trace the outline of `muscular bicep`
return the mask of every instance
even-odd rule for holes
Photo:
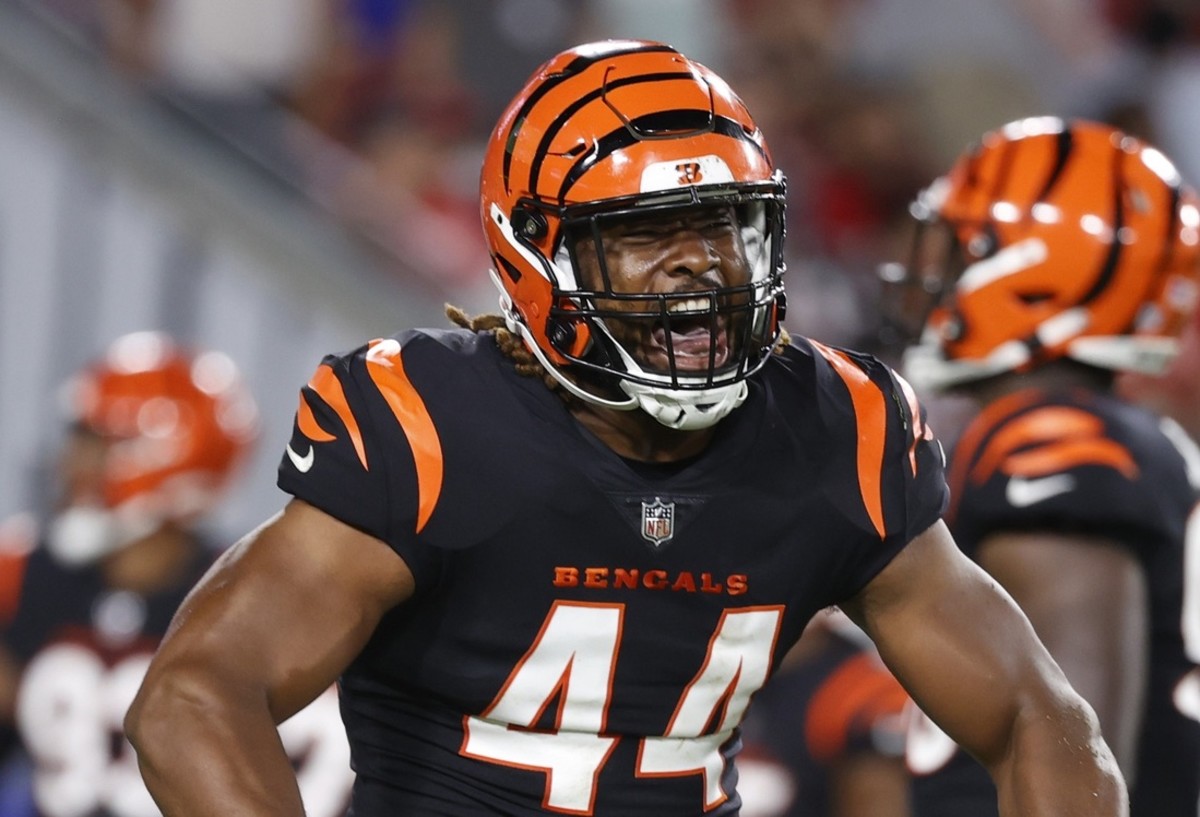
[[[874,638],[882,657],[919,706],[953,738],[987,765],[998,763],[1007,751],[1017,719],[1029,708],[1053,710],[1058,698],[1071,696],[1064,677],[1037,638],[1026,617],[999,584],[960,552],[943,523],[938,522],[912,542],[846,606],[846,611]]]
[[[414,581],[403,561],[382,542],[347,525],[299,500],[290,502],[283,512],[227,550],[182,604],[152,666],[150,673],[199,672],[208,682],[250,694],[265,693],[272,715],[277,722],[290,716],[329,686],[363,647],[383,613],[410,596]]]
[[[979,563],[1005,587],[1032,622],[1035,630],[1073,686],[1097,711],[1104,734],[1127,775],[1133,771],[1147,661],[1145,633],[1149,631],[1149,606],[1145,576],[1137,559],[1127,548],[1096,537],[1068,536],[1045,533],[1008,533],[991,535],[979,548]]]

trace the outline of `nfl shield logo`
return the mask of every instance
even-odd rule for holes
[[[642,536],[656,547],[661,546],[672,538],[674,532],[675,502],[664,502],[657,496],[653,502],[642,501]]]

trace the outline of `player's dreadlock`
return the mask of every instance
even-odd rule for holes
[[[508,330],[503,316],[498,314],[484,314],[471,317],[462,309],[451,304],[445,304],[445,311],[449,320],[457,326],[476,332],[492,332],[502,353],[512,361],[518,374],[531,377],[539,377],[547,387],[553,391],[560,391],[562,397],[569,402],[575,398],[567,392],[555,378],[550,375],[528,349],[521,338]],[[773,351],[779,353],[791,343],[790,335],[780,326],[780,334]]]
[[[550,375],[528,349],[521,338],[508,330],[503,316],[498,314],[484,314],[471,317],[462,309],[451,304],[445,304],[445,312],[450,321],[460,327],[465,328],[477,333],[490,332],[494,335],[495,341],[503,354],[513,362],[516,372],[522,376],[539,377],[547,387],[553,391],[562,390],[563,399],[571,399],[568,393],[555,378]]]

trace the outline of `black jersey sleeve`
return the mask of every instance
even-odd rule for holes
[[[411,334],[376,340],[350,353],[326,357],[301,392],[292,433],[278,469],[278,485],[284,491],[381,540],[403,557],[420,584],[423,572],[432,565],[435,557],[419,540],[418,536],[437,498],[441,477],[441,462],[437,434],[421,397],[405,374],[404,359],[407,341],[420,345],[420,335]]]
[[[949,491],[945,474],[946,459],[942,446],[928,422],[927,413],[910,384],[894,371],[886,368],[891,382],[891,400],[897,409],[900,443],[899,462],[892,460],[899,473],[894,478],[901,487],[904,509],[901,531],[905,543],[926,530],[943,516],[949,504]]]
[[[949,496],[944,474],[944,459],[941,447],[926,421],[926,413],[910,385],[888,366],[871,356],[814,343],[814,347],[827,362],[833,376],[825,378],[823,406],[824,422],[852,456],[833,450],[831,486],[852,486],[848,491],[838,489],[838,500],[848,517],[858,519],[866,545],[851,549],[844,584],[839,588],[842,599],[854,594],[872,578],[909,542],[936,522],[945,510]]]
[[[1041,402],[999,420],[977,443],[961,453],[962,463],[955,462],[957,496],[953,521],[964,547],[970,552],[991,532],[1033,530],[1097,536],[1122,543],[1142,558],[1150,558],[1146,550],[1179,535],[1188,505],[1177,501],[1168,486],[1185,481],[1176,464],[1177,454],[1150,425],[1144,428],[1102,402],[1073,401],[1060,403]]]
[[[347,356],[327,356],[301,391],[290,440],[286,447],[278,469],[278,484],[282,489],[355,527],[383,540],[388,539],[385,462],[367,458],[367,441],[374,438],[370,417],[354,375],[354,363],[360,352]]]

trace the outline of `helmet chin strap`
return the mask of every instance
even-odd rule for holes
[[[554,379],[572,394],[589,403],[623,411],[641,409],[661,424],[675,430],[697,430],[712,426],[742,404],[748,393],[748,386],[745,381],[700,391],[677,391],[621,380],[618,386],[629,396],[628,400],[619,401],[607,399],[579,387],[548,361],[523,322],[509,319],[509,324],[523,339],[527,347]]]
[[[748,385],[744,380],[722,386],[696,391],[673,390],[621,380],[618,385],[628,396],[628,400],[614,400],[602,397],[584,389],[566,377],[559,368],[550,362],[533,337],[528,327],[513,307],[511,300],[493,268],[489,273],[500,292],[499,304],[508,329],[522,338],[525,345],[548,373],[569,393],[588,403],[622,411],[641,409],[662,425],[677,430],[696,430],[711,427],[743,403],[748,393]],[[632,359],[617,343],[618,352],[632,364]]]
[[[744,380],[712,386],[704,389],[690,390],[673,389],[668,386],[642,383],[623,379],[619,385],[623,391],[637,399],[639,407],[661,424],[676,430],[695,430],[710,427],[723,418],[744,401],[748,393],[748,385]],[[600,328],[609,336],[628,371],[651,377],[622,345],[615,340],[601,321]]]
[[[639,407],[661,424],[673,429],[686,431],[704,429],[714,425],[743,403],[748,393],[748,384],[743,380],[735,383],[700,391],[689,392],[671,391],[628,381],[621,381],[620,388],[635,398]]]
[[[639,402],[637,398],[632,396],[627,400],[610,400],[585,390],[570,380],[555,366],[549,361],[533,339],[528,327],[522,322],[509,320],[510,330],[514,328],[524,341],[526,346],[538,360],[546,371],[564,388],[573,395],[589,403],[623,411],[632,410],[639,407]]]
[[[521,337],[527,349],[532,353],[542,366],[563,388],[576,397],[593,404],[624,411],[638,408],[638,400],[632,396],[627,400],[612,400],[601,397],[585,390],[565,377],[559,369],[548,360],[533,337],[528,327],[517,313],[508,294],[494,269],[489,269],[489,275],[500,292],[499,305],[509,331]]]

